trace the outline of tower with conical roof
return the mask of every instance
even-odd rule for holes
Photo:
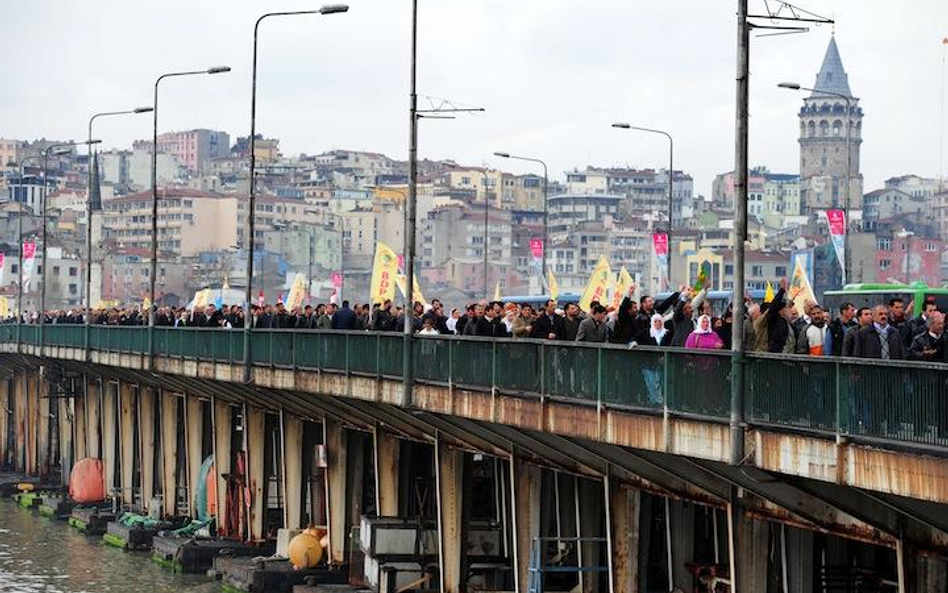
[[[800,127],[799,143],[800,147],[801,203],[808,212],[831,208],[852,209],[862,209],[862,177],[859,166],[862,137],[862,110],[858,103],[859,99],[852,96],[847,75],[841,60],[835,37],[831,37],[820,71],[813,86],[816,90],[804,99],[804,104],[799,113]],[[850,125],[849,155],[850,161],[849,173],[851,177],[849,201],[846,199],[847,183],[847,116]],[[850,98],[850,111],[847,115],[847,101],[841,95]]]

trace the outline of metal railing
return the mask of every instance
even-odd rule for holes
[[[517,396],[560,399],[600,406],[626,407],[649,413],[692,416],[715,422],[727,422],[730,408],[731,359],[728,351],[689,350],[528,340],[449,336],[418,336],[413,342],[414,381]],[[948,365],[912,362],[762,354],[747,355],[745,413],[748,424],[792,430],[948,448]],[[252,337],[253,365],[401,379],[403,338],[398,332],[254,330]],[[238,330],[156,327],[155,356],[241,364],[243,359],[242,333]],[[92,326],[89,347],[94,351],[148,354],[146,327]],[[45,347],[84,347],[83,326],[48,325],[44,337]],[[21,346],[38,346],[38,326],[21,326]],[[0,325],[0,343],[16,343],[16,325]]]

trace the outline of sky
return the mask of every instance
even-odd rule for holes
[[[642,1],[627,0],[419,0],[418,91],[424,106],[429,96],[486,111],[446,120],[422,120],[419,131],[419,156],[526,173],[534,166],[495,158],[492,152],[503,151],[547,160],[553,178],[563,179],[564,171],[587,166],[664,167],[668,161],[665,138],[610,128],[615,120],[666,130],[675,137],[675,167],[693,174],[696,191],[709,196],[714,175],[734,169],[736,2],[719,0]],[[90,114],[151,104],[155,77],[165,72],[229,65],[232,73],[166,80],[160,90],[160,131],[200,128],[223,129],[235,137],[249,132],[253,22],[263,12],[314,9],[319,3],[301,0],[29,0],[5,0],[0,7],[0,27],[5,53],[0,109],[0,138],[84,139]],[[268,18],[260,28],[257,130],[280,141],[283,154],[316,153],[332,149],[369,150],[407,159],[410,0],[351,0],[348,14]],[[943,98],[948,5],[944,0],[799,0],[802,7],[836,20],[835,33],[852,91],[864,109],[862,166],[867,192],[891,176],[912,173],[935,177],[948,169],[939,155],[948,152]],[[834,28],[823,24],[801,34],[751,38],[750,163],[778,172],[798,173],[797,117],[803,95],[776,87],[783,80],[812,86]],[[107,147],[129,147],[134,139],[151,137],[151,115],[97,119],[95,135]],[[750,0],[750,13],[764,12],[764,0]]]

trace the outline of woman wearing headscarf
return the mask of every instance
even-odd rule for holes
[[[663,316],[658,313],[654,313],[650,319],[650,324],[648,328],[641,331],[633,338],[633,343],[644,346],[660,346],[662,347],[671,345],[672,333],[665,326],[665,321]]]
[[[691,349],[722,349],[724,344],[720,337],[713,330],[710,317],[706,314],[699,317],[695,330],[686,338],[685,347]]]

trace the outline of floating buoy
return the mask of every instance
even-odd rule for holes
[[[30,483],[17,483],[17,490],[21,492],[32,492],[34,489],[34,484]]]
[[[291,539],[288,548],[289,561],[295,570],[302,570],[315,567],[320,561],[323,555],[323,548],[321,544],[320,537],[308,531],[304,531]]]

